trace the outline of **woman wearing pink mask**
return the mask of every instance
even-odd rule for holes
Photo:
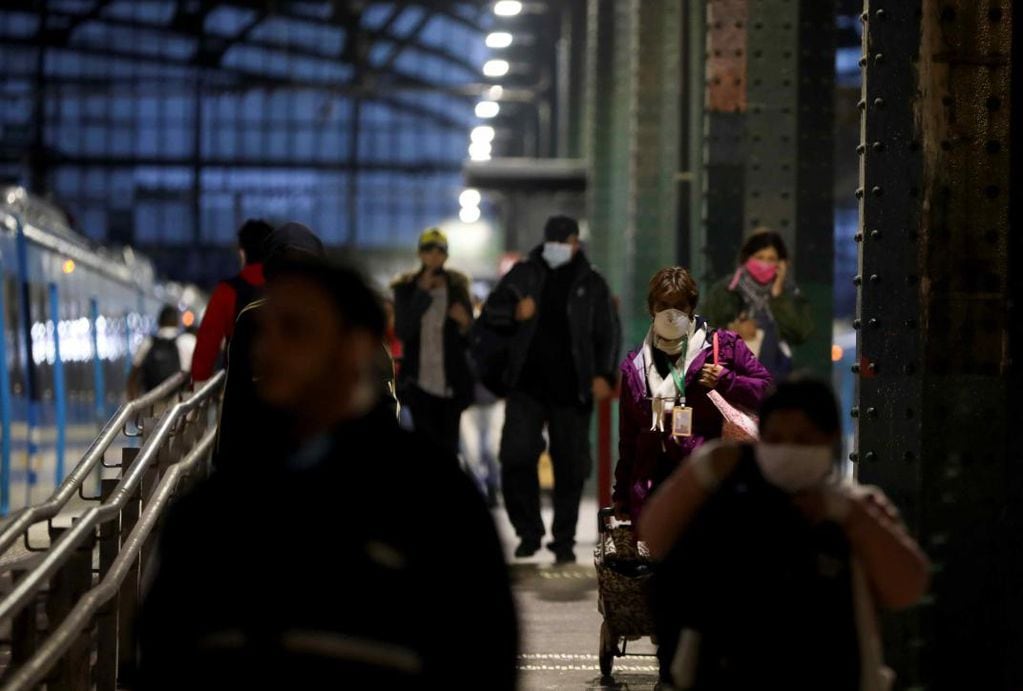
[[[791,346],[802,344],[812,332],[813,323],[808,304],[788,278],[790,266],[786,247],[780,235],[766,228],[759,228],[744,242],[739,255],[739,266],[733,275],[721,281],[712,288],[704,312],[711,324],[727,328],[739,334],[752,351],[776,379],[781,379],[792,370]]]

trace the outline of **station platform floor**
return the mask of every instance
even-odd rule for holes
[[[554,565],[554,555],[544,548],[530,559],[515,559],[513,553],[518,541],[503,509],[495,508],[493,515],[503,542],[511,572],[514,592],[518,606],[522,639],[519,663],[521,691],[612,689],[635,691],[652,691],[658,680],[656,659],[652,657],[628,656],[615,659],[613,681],[602,681],[597,654],[601,617],[597,610],[597,584],[593,561],[597,532],[597,501],[587,496],[582,503],[577,533],[576,564]],[[652,655],[655,651],[648,639],[628,643],[628,651]],[[548,531],[552,518],[550,507],[542,511]]]

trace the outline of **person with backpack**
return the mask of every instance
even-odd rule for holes
[[[191,362],[192,379],[198,383],[209,379],[215,372],[233,334],[237,317],[246,306],[261,296],[264,283],[263,266],[267,241],[274,229],[270,224],[261,219],[249,219],[244,222],[238,232],[239,254],[243,267],[240,273],[218,284],[211,296],[199,327],[195,349]]]
[[[151,390],[170,377],[183,371],[188,373],[196,340],[192,334],[181,331],[179,311],[176,307],[168,305],[162,308],[158,318],[158,329],[154,335],[145,339],[136,352],[133,361],[133,366],[127,382],[127,397],[133,399]]]
[[[483,333],[505,341],[504,358],[492,358],[483,353],[487,348],[473,349],[484,383],[499,380],[499,388],[508,390],[500,453],[502,492],[509,517],[520,540],[514,556],[524,559],[539,551],[545,530],[540,510],[538,460],[545,447],[543,432],[547,426],[554,474],[554,500],[553,541],[547,545],[558,563],[575,562],[575,534],[583,486],[592,468],[589,433],[594,404],[611,396],[617,383],[616,367],[620,350],[620,328],[616,307],[605,279],[592,266],[582,250],[578,223],[570,217],[554,216],[546,222],[543,242],[506,274],[491,293],[481,315]],[[504,359],[498,376],[485,370]],[[484,345],[487,339],[479,338],[475,345]]]
[[[837,404],[827,384],[809,378],[782,382],[760,409],[760,442],[755,445],[707,444],[665,482],[648,502],[638,526],[640,536],[659,563],[655,573],[652,606],[656,614],[662,679],[679,689],[783,688],[876,691],[890,683],[891,673],[883,665],[874,603],[893,611],[913,605],[925,595],[929,579],[929,561],[905,529],[894,506],[880,489],[841,479],[836,454],[841,430]]]
[[[698,285],[686,269],[675,266],[661,269],[650,280],[646,303],[652,323],[642,344],[627,355],[621,365],[623,380],[619,400],[619,459],[615,469],[614,504],[619,520],[637,519],[649,494],[705,441],[722,437],[724,418],[715,400],[755,411],[773,384],[773,378],[734,332],[711,328],[695,311],[699,298]],[[712,399],[712,392],[721,398]]]

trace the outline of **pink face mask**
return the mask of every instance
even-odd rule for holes
[[[769,263],[753,258],[746,262],[745,267],[750,276],[759,283],[765,285],[775,280],[777,273],[777,265]]]

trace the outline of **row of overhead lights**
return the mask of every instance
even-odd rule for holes
[[[495,129],[489,125],[478,125],[471,131],[468,152],[471,161],[487,161],[491,159],[494,139],[496,135]],[[503,86],[493,85],[487,91],[483,97],[475,106],[475,116],[481,120],[491,120],[499,115],[501,109],[499,102],[503,94]],[[483,197],[477,189],[466,189],[458,196],[461,208],[459,216],[463,223],[473,223],[479,220],[481,213],[479,205]],[[490,78],[499,78],[508,74],[510,70],[509,61],[502,59],[490,59],[482,67],[483,76]],[[499,17],[511,17],[520,14],[523,8],[522,2],[515,0],[500,0],[494,4],[493,13]],[[498,50],[510,47],[515,39],[511,33],[503,31],[495,31],[487,35],[485,42],[488,48]]]

